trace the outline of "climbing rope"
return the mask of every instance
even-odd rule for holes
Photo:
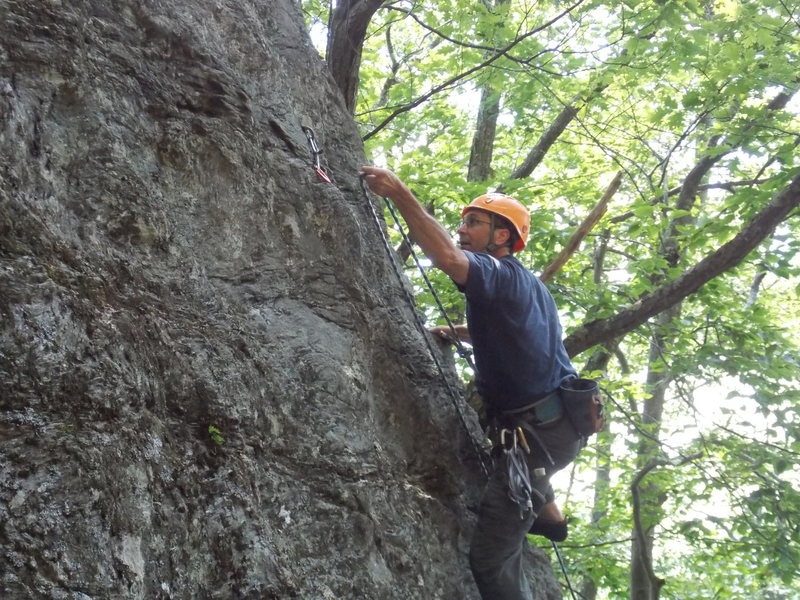
[[[471,357],[471,351],[466,348],[458,337],[455,327],[448,315],[440,298],[420,261],[418,255],[413,248],[413,245],[409,237],[403,228],[394,206],[384,197],[384,201],[393,219],[396,228],[399,232],[425,283],[428,290],[432,295],[441,315],[445,320],[452,333],[452,340],[455,345],[457,352],[467,363],[473,372],[477,372]]]
[[[369,197],[367,186],[362,176],[360,182],[364,198],[371,211],[372,215],[390,259],[391,264],[415,316],[417,325],[423,335],[429,352],[444,382],[464,430],[480,463],[484,476],[489,477],[489,469],[486,463],[486,458],[471,433],[458,402],[458,396],[445,375],[443,367],[432,344],[423,320],[416,308],[413,296],[404,284],[401,271],[396,261],[396,257],[382,226],[374,206]],[[442,303],[429,280],[409,239],[399,222],[397,215],[388,199],[383,199],[393,216],[395,223],[408,247],[429,289],[433,295],[452,332],[459,354],[466,360],[474,373],[475,369],[468,351],[457,337],[455,327],[447,315]],[[302,130],[306,136],[311,154],[311,165],[318,176],[326,183],[333,182],[323,166],[321,160],[323,150],[316,141],[314,132],[310,127],[302,126]]]
[[[362,192],[379,232],[394,271],[414,315],[417,326],[422,334],[429,352],[444,382],[458,417],[478,459],[484,476],[488,478],[490,474],[485,455],[470,432],[459,403],[459,396],[453,388],[445,374],[423,320],[417,309],[413,296],[405,285],[401,269],[375,208],[369,197],[367,186],[362,175],[360,182]],[[452,333],[452,340],[455,345],[457,353],[465,360],[474,373],[476,370],[469,351],[460,340],[454,326],[418,257],[409,238],[401,224],[394,207],[385,196],[383,200],[417,267],[440,312]],[[513,451],[507,454],[512,498],[526,508],[531,507],[530,493],[532,489],[526,462],[516,444],[516,435]],[[321,162],[322,149],[317,143],[313,130],[308,127],[301,127],[308,141],[312,160],[312,166],[319,177],[326,183],[333,183]],[[555,541],[551,541],[573,599],[577,600],[559,549]]]
[[[362,193],[380,233],[381,238],[388,255],[394,271],[409,303],[418,328],[422,333],[428,350],[444,382],[453,405],[463,427],[479,460],[484,476],[489,477],[489,471],[484,454],[471,433],[459,404],[459,396],[454,389],[445,375],[444,369],[437,355],[436,349],[434,348],[422,317],[417,310],[413,296],[404,283],[402,273],[389,240],[381,225],[381,221],[374,206],[369,197],[368,189],[362,176],[360,182]],[[411,253],[420,269],[423,270],[412,248]],[[423,271],[424,276],[428,286],[432,291],[432,285]],[[384,202],[391,208],[390,202],[384,197]],[[440,302],[436,296],[440,308],[444,310]],[[404,239],[407,239],[405,232],[403,232]]]
[[[552,545],[556,554],[558,560],[568,588],[570,591],[573,600],[577,600],[576,592],[574,590],[570,580],[568,574],[564,561],[559,548],[555,541],[552,541]]]

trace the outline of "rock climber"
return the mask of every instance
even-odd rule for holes
[[[466,296],[467,324],[456,327],[456,335],[472,344],[477,373],[475,381],[494,429],[521,436],[519,440],[531,449],[525,458],[530,475],[530,504],[524,507],[509,494],[510,478],[506,468],[494,468],[481,500],[476,527],[470,547],[470,566],[483,600],[532,599],[531,590],[522,569],[522,552],[529,531],[559,542],[567,536],[567,524],[555,502],[550,476],[572,462],[585,442],[564,415],[558,391],[561,384],[577,376],[562,342],[562,331],[554,300],[546,288],[513,254],[525,248],[530,230],[530,214],[523,204],[508,195],[492,193],[476,197],[462,212],[462,221],[457,230],[458,246],[447,232],[424,208],[405,184],[391,170],[365,165],[361,174],[371,191],[394,202],[406,222],[411,235],[432,264],[446,273]],[[451,335],[450,328],[436,327],[431,332],[444,337]]]

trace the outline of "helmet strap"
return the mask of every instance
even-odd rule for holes
[[[489,213],[490,219],[490,225],[489,242],[486,247],[489,252],[493,252],[499,247],[494,241],[494,236],[496,228],[495,225],[495,216],[493,213]]]

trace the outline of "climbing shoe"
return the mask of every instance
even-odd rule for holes
[[[529,531],[530,534],[543,536],[552,541],[557,542],[562,542],[568,537],[568,523],[566,519],[558,522],[551,521],[547,521],[537,518],[533,523]]]

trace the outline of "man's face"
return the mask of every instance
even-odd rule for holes
[[[457,228],[457,232],[460,248],[474,252],[484,252],[490,241],[491,223],[491,217],[488,213],[478,210],[473,210],[468,211],[464,216],[461,225]],[[496,232],[501,231],[496,228]]]
[[[459,244],[462,249],[474,252],[479,252],[484,251],[489,242],[489,237],[491,229],[491,220],[490,215],[482,211],[476,210],[470,210],[463,217],[461,224],[457,230]]]

